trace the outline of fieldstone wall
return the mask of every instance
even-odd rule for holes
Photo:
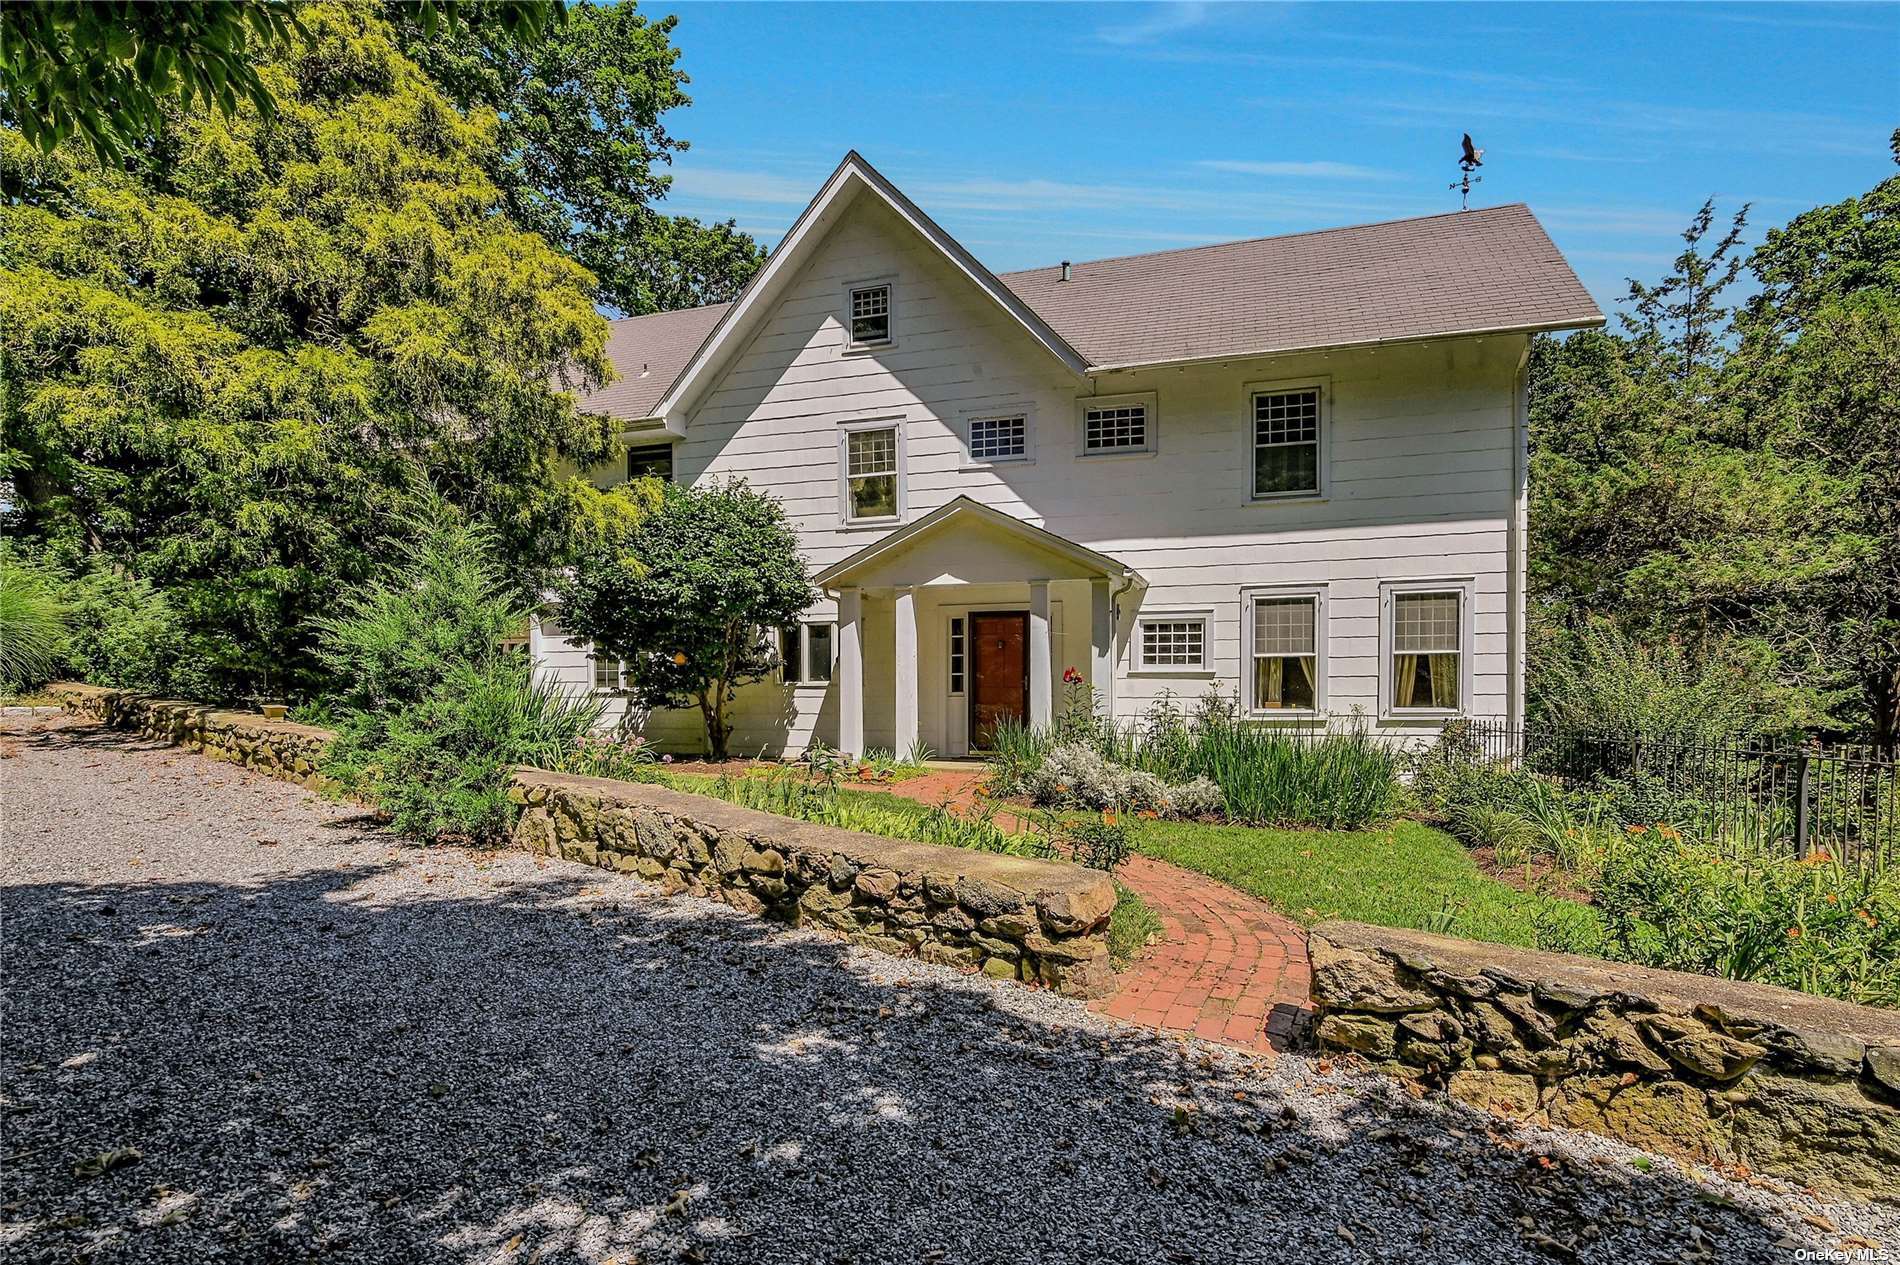
[[[79,683],[56,683],[47,688],[67,713],[89,717],[111,727],[136,731],[146,736],[196,749],[211,758],[225,760],[318,790],[328,781],[316,771],[323,751],[335,736],[328,730],[281,720],[270,720],[257,713],[217,710],[198,703],[155,698],[135,692]]]
[[[1777,988],[1342,922],[1315,926],[1310,937],[1316,1040],[1327,1050],[1356,1052],[1403,1075],[1419,1077],[1494,1113],[1599,1132],[1654,1151],[1698,1162],[1737,1163],[1832,1194],[1900,1201],[1900,1012],[1857,1006]]]
[[[514,838],[535,851],[638,875],[678,892],[719,899],[742,910],[842,932],[852,940],[884,952],[979,968],[991,976],[1039,982],[1069,996],[1096,997],[1113,988],[1105,930],[1117,896],[1109,875],[1064,862],[1036,860],[891,839],[799,821],[653,785],[572,776],[525,768],[518,771],[510,794],[524,807]]]

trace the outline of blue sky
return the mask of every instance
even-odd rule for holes
[[[1677,235],[1704,197],[1755,204],[1753,236],[1808,207],[1863,191],[1893,172],[1886,139],[1900,118],[1900,5],[1699,5],[741,4],[689,2],[642,7],[676,14],[694,106],[669,116],[669,126],[693,145],[675,164],[672,210],[728,219],[772,244],[846,150],[856,147],[995,271],[1452,210],[1459,134],[1468,129],[1487,154],[1473,205],[1528,201],[1607,310],[1630,276],[1659,277],[1680,244]]]

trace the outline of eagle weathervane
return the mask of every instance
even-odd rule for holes
[[[1448,187],[1461,193],[1461,210],[1468,210],[1469,195],[1472,185],[1482,182],[1482,177],[1473,174],[1476,169],[1482,166],[1483,149],[1475,148],[1469,133],[1464,133],[1462,139],[1462,153],[1458,164],[1462,174],[1461,180],[1452,184]]]

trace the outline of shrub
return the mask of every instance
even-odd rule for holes
[[[338,736],[325,755],[325,771],[346,789],[378,805],[399,830],[426,839],[453,837],[487,840],[506,835],[515,814],[505,795],[508,780],[516,764],[561,768],[600,719],[602,706],[591,698],[574,698],[535,680],[529,659],[502,647],[502,638],[525,618],[493,564],[491,535],[438,504],[427,506],[405,524],[405,537],[387,576],[343,600],[341,612],[320,624],[322,658],[349,689],[335,700]]]
[[[66,659],[68,610],[60,600],[53,581],[39,569],[7,557],[0,557],[0,695],[41,686],[53,677]]]
[[[1402,802],[1400,757],[1359,728],[1315,734],[1247,722],[1208,707],[1182,730],[1166,733],[1152,749],[1146,741],[1136,748],[1136,762],[1176,782],[1204,777],[1221,788],[1226,816],[1233,820],[1258,825],[1311,825],[1337,829],[1358,829],[1393,816]]]
[[[1596,620],[1577,632],[1556,635],[1541,645],[1528,682],[1532,701],[1541,721],[1576,733],[1629,735],[1651,742],[1693,745],[1719,743],[1760,730],[1767,704],[1754,688],[1759,677],[1713,654],[1696,657],[1676,640],[1653,645],[1640,644],[1606,620]]]
[[[187,699],[216,699],[222,691],[207,660],[168,595],[146,579],[101,563],[66,579],[61,588],[69,610],[71,668],[78,676],[92,683]]]
[[[1472,846],[1493,848],[1495,859],[1501,865],[1517,864],[1528,859],[1534,834],[1531,824],[1525,817],[1508,808],[1483,805],[1473,805],[1462,808],[1453,821],[1454,832]]]
[[[1207,777],[1198,777],[1171,789],[1173,815],[1182,819],[1197,820],[1218,817],[1224,809],[1224,797],[1219,786]]]
[[[1734,841],[1712,844],[1689,839],[1671,827],[1632,826],[1603,859],[1595,890],[1605,921],[1604,955],[1646,965],[1770,983],[1866,1004],[1900,1007],[1900,878],[1864,875],[1820,854],[1803,861],[1784,853],[1730,854]]]
[[[1145,812],[1168,817],[1193,818],[1219,816],[1224,800],[1218,787],[1205,777],[1173,786],[1153,771],[1118,764],[1091,746],[1073,743],[1050,748],[1031,772],[1021,778],[1019,789],[1039,806]]]
[[[708,752],[716,760],[726,759],[731,730],[730,707],[738,685],[762,679],[779,664],[778,653],[759,632],[792,624],[818,597],[808,579],[797,536],[777,499],[734,481],[691,488],[667,485],[661,505],[639,522],[628,539],[608,541],[580,561],[571,575],[559,582],[564,624],[572,635],[594,642],[596,652],[625,660],[629,692],[647,708],[699,708]]]
[[[1121,813],[1113,810],[1105,810],[1097,817],[1085,817],[1057,824],[1056,831],[1059,842],[1056,850],[1067,858],[1085,866],[1111,873],[1126,861],[1132,850],[1129,828]]]

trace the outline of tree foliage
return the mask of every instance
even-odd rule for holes
[[[1593,616],[1605,616],[1645,645],[1679,642],[1690,654],[1718,659],[1738,669],[1737,684],[1785,728],[1820,728],[1891,744],[1900,732],[1900,430],[1900,175],[1860,197],[1798,216],[1743,260],[1738,253],[1742,215],[1712,244],[1713,207],[1696,214],[1672,274],[1653,287],[1635,283],[1621,333],[1595,332],[1538,341],[1532,355],[1532,588],[1544,647],[1560,646]],[[1728,302],[1731,287],[1746,275],[1760,287],[1743,305]]]
[[[663,115],[690,103],[678,47],[671,42],[677,18],[648,21],[630,0],[612,4],[580,6],[542,39],[499,38],[483,27],[428,32],[412,19],[397,18],[407,50],[461,108],[492,107],[498,114],[497,136],[485,167],[518,223],[539,234],[587,267],[597,279],[596,298],[604,305],[632,315],[730,300],[763,261],[763,250],[731,221],[708,223],[658,210],[672,179],[663,169],[688,143],[669,134]]]
[[[102,164],[115,165],[130,151],[141,149],[163,126],[167,106],[215,108],[228,117],[236,114],[241,101],[267,117],[276,104],[256,64],[260,58],[288,53],[294,37],[308,38],[291,0],[81,0],[24,0],[0,8],[0,116],[46,153],[74,134],[88,140]],[[511,40],[530,40],[565,16],[564,0],[509,0],[473,6],[454,0],[409,0],[404,9],[423,30],[461,29],[467,9]]]
[[[149,165],[117,170],[70,144],[44,155],[17,130],[0,128],[0,182],[15,195],[0,208],[0,463],[12,483],[6,528],[88,568],[100,559],[162,588],[221,695],[297,692],[317,679],[310,619],[371,570],[371,552],[401,501],[428,483],[494,527],[499,558],[526,596],[579,540],[626,525],[634,506],[571,473],[612,459],[618,448],[612,422],[578,414],[565,387],[606,377],[605,323],[592,305],[593,277],[507,217],[504,193],[488,178],[501,126],[491,109],[462,113],[398,50],[386,21],[366,7],[323,4],[298,9],[309,38],[255,64],[275,111],[241,100],[232,114],[199,106],[167,114]]]
[[[551,684],[537,684],[528,656],[501,643],[526,622],[528,611],[497,565],[495,534],[435,498],[425,497],[399,520],[386,571],[344,597],[337,612],[320,620],[322,656],[345,687],[333,702],[339,712],[337,737],[325,754],[325,771],[350,791],[378,805],[401,831],[430,840],[447,836],[492,840],[506,834],[514,816],[505,791],[517,764],[556,768],[601,718],[599,701],[568,696]]]
[[[699,707],[709,753],[723,760],[731,729],[728,710],[738,686],[762,678],[779,664],[765,631],[791,623],[816,600],[794,532],[777,501],[738,481],[690,489],[668,486],[660,508],[645,518],[622,545],[590,553],[559,586],[562,624],[573,637],[594,642],[595,652],[626,661],[628,686],[636,701],[646,707]]]

